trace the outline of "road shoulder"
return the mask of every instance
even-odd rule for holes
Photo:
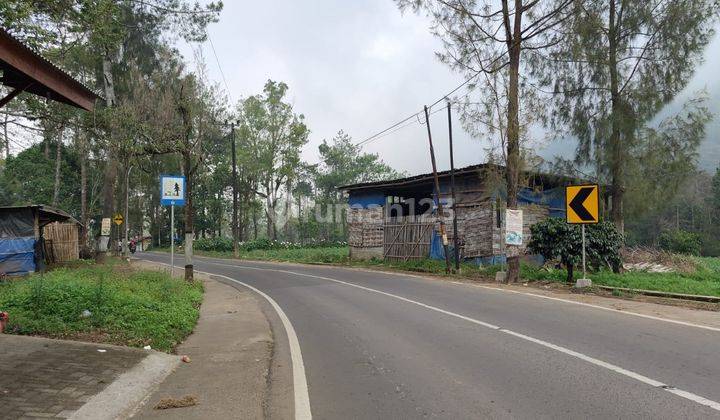
[[[256,299],[250,291],[245,292],[203,276],[198,276],[204,282],[205,294],[198,323],[192,335],[177,348],[177,354],[190,357],[190,363],[183,363],[145,400],[145,404],[137,411],[135,418],[175,418],[194,419],[217,418],[264,418],[268,396],[268,376],[273,353],[273,338],[269,323]],[[180,400],[188,396],[196,400],[196,405],[179,408],[158,409],[154,408],[162,401],[173,405],[171,400]]]

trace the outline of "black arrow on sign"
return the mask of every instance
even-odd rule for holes
[[[594,221],[594,218],[584,205],[585,200],[588,198],[595,188],[591,186],[581,188],[575,196],[570,202],[569,206],[577,215],[582,221],[586,222],[590,222]]]

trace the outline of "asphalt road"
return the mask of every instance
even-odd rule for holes
[[[312,414],[315,419],[442,418],[454,419],[477,418],[720,418],[720,332],[675,324],[567,303],[432,279],[340,268],[196,258],[196,269],[237,279],[267,294],[283,309],[296,331],[304,362]],[[137,256],[152,261],[169,263],[169,255],[146,253]]]

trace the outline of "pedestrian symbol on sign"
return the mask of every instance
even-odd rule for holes
[[[184,198],[185,182],[185,178],[181,176],[161,176],[161,204],[166,205],[184,205],[185,197]]]

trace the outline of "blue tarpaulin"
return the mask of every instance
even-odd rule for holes
[[[560,187],[541,191],[536,191],[526,188],[521,189],[518,194],[518,201],[522,204],[530,204],[543,205],[549,207],[549,216],[555,218],[565,218],[565,187]]]
[[[444,260],[445,258],[444,250],[441,236],[439,234],[437,231],[433,230],[431,238],[430,253],[430,258],[433,259]],[[451,257],[451,260],[454,261],[454,247],[451,242],[448,247],[448,251]]]
[[[0,273],[16,275],[17,274],[24,274],[36,271],[35,258],[35,241],[34,237],[25,237],[23,238],[6,238],[0,239]]]
[[[382,206],[386,203],[386,199],[384,194],[380,192],[373,193],[351,193],[348,200],[349,207],[357,208],[359,207],[366,208],[370,206]]]

